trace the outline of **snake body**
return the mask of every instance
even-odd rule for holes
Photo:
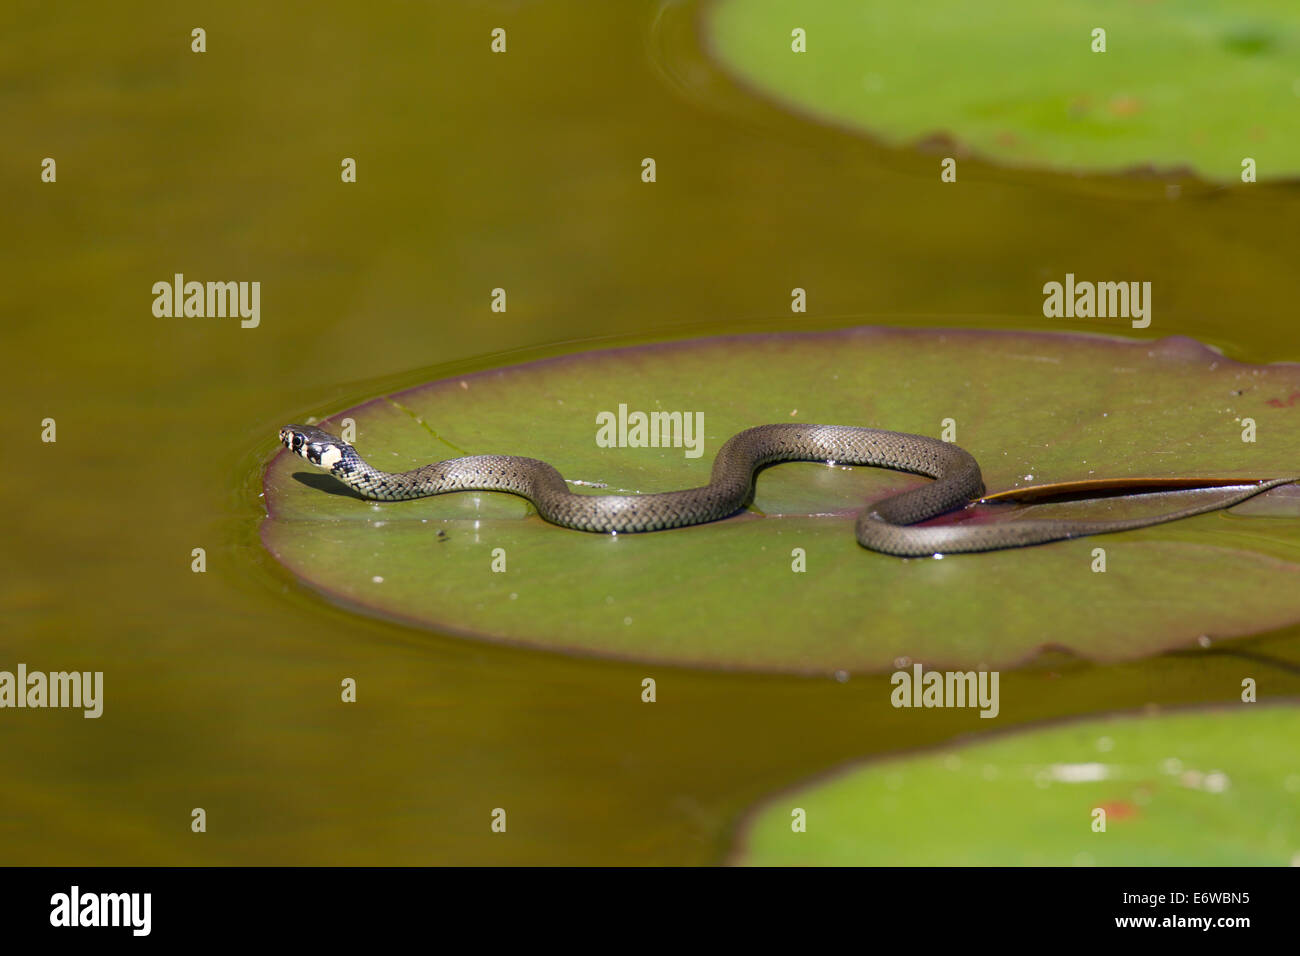
[[[520,495],[533,503],[544,520],[570,529],[604,533],[647,532],[700,524],[728,517],[743,509],[751,497],[757,469],[779,462],[806,461],[881,467],[928,476],[935,481],[880,500],[857,517],[855,531],[858,543],[871,550],[903,557],[996,550],[1145,527],[1224,508],[1294,479],[1284,478],[1261,482],[1224,498],[1158,516],[1092,521],[1045,519],[917,527],[913,525],[963,506],[985,492],[978,461],[960,446],[924,436],[862,427],[786,423],[758,426],[741,431],[723,444],[714,461],[709,485],[672,492],[632,495],[586,495],[572,492],[560,472],[544,461],[519,456],[485,455],[445,460],[400,473],[383,472],[368,464],[349,443],[316,427],[291,425],[280,430],[280,440],[289,450],[326,471],[365,498],[392,502],[460,491],[496,491]]]

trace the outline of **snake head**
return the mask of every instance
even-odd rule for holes
[[[312,426],[289,425],[282,428],[279,433],[280,441],[291,451],[314,465],[331,471],[337,463],[344,460],[351,449],[347,443],[323,430]]]

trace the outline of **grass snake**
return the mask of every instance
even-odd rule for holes
[[[783,423],[748,428],[727,440],[714,459],[709,485],[679,491],[631,495],[590,495],[573,493],[559,471],[544,461],[519,456],[485,455],[445,460],[400,473],[383,472],[369,465],[349,443],[314,426],[288,425],[279,434],[287,449],[325,470],[366,499],[393,501],[412,499],[458,491],[503,491],[529,499],[545,521],[574,530],[604,533],[645,532],[695,525],[728,517],[743,509],[752,496],[756,471],[777,462],[806,461],[881,467],[928,476],[935,481],[879,500],[857,517],[855,531],[859,544],[874,551],[905,557],[998,550],[1085,536],[1136,529],[1225,508],[1295,478],[1267,480],[1222,498],[1161,515],[1107,520],[1032,519],[916,527],[918,523],[960,508],[985,493],[980,467],[972,455],[955,444],[913,434],[850,426]]]

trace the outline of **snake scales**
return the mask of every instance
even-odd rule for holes
[[[367,499],[404,500],[458,491],[499,491],[530,499],[544,520],[571,529],[605,533],[655,531],[704,523],[734,515],[751,499],[756,470],[776,462],[813,461],[882,467],[932,477],[934,482],[884,498],[858,516],[855,529],[858,542],[868,549],[903,557],[996,550],[1145,527],[1228,507],[1294,478],[1263,481],[1224,498],[1156,516],[1090,521],[1043,519],[917,527],[911,526],[965,505],[985,492],[977,460],[959,446],[923,436],[861,427],[786,423],[744,429],[726,442],[715,457],[709,485],[672,492],[634,495],[585,495],[572,493],[561,474],[545,461],[517,456],[487,455],[445,460],[400,473],[381,472],[367,463],[350,444],[316,427],[291,425],[280,430],[280,440],[291,451],[326,471]]]

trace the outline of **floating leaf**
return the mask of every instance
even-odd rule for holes
[[[1097,660],[1130,659],[1186,644],[1202,635],[1237,636],[1300,621],[1300,524],[1292,518],[1214,513],[1144,530],[1000,552],[907,560],[867,552],[854,540],[853,516],[866,503],[929,479],[877,469],[790,462],[761,473],[752,509],[731,519],[674,531],[613,537],[565,530],[543,522],[525,500],[497,493],[462,493],[406,502],[362,502],[337,481],[283,450],[267,467],[264,542],[301,579],[342,604],[437,629],[560,650],[705,666],[808,672],[884,670],[898,657],[956,665],[1008,665],[1051,643]],[[356,420],[356,447],[377,467],[394,472],[461,454],[505,453],[547,459],[583,492],[663,492],[707,483],[712,457],[724,440],[747,426],[790,421],[860,425],[936,435],[951,418],[958,442],[980,460],[989,492],[1084,480],[1148,478],[1260,479],[1285,476],[1300,467],[1300,406],[1272,401],[1300,390],[1300,366],[1238,364],[1185,339],[1138,342],[1074,335],[857,329],[826,333],[740,336],[585,353],[430,383],[341,412],[323,424],[337,432],[344,417]],[[702,455],[690,458],[684,448],[598,447],[596,416],[619,407],[704,414]],[[1151,507],[1144,499],[1105,498],[1086,504],[1034,505],[1023,512],[1093,517]],[[1157,510],[1174,510],[1204,490],[1163,492]],[[1256,442],[1241,440],[1245,418],[1255,420]],[[1094,572],[1096,547],[1106,549],[1106,572]],[[802,549],[807,571],[795,572],[796,548]]]
[[[1300,767],[1295,742],[1300,736],[1300,709],[1242,704],[1231,710],[1093,720],[974,741],[967,745],[859,765],[770,797],[751,813],[739,833],[733,862],[750,865],[1031,865],[1178,866],[1201,865],[1285,865],[1300,862]],[[793,830],[795,808],[805,812],[805,832]],[[1105,832],[1092,829],[1097,810],[1104,810]]]
[[[858,0],[805,0],[792,20],[789,0],[731,0],[708,7],[707,26],[713,54],[752,87],[804,111],[866,130],[892,143],[914,143],[938,156],[960,157],[970,152],[1010,163],[1073,169],[1191,169],[1206,179],[1237,180],[1244,156],[1257,157],[1261,176],[1293,176],[1300,171],[1300,142],[1284,134],[1296,107],[1294,51],[1300,40],[1300,20],[1293,5],[1274,0],[1195,4],[1135,4],[1126,0],[1065,4],[1015,0],[992,15],[986,7],[960,0],[864,5]],[[807,53],[791,52],[791,31],[796,25],[806,31]],[[1104,28],[1106,50],[1097,50],[1096,28]]]

